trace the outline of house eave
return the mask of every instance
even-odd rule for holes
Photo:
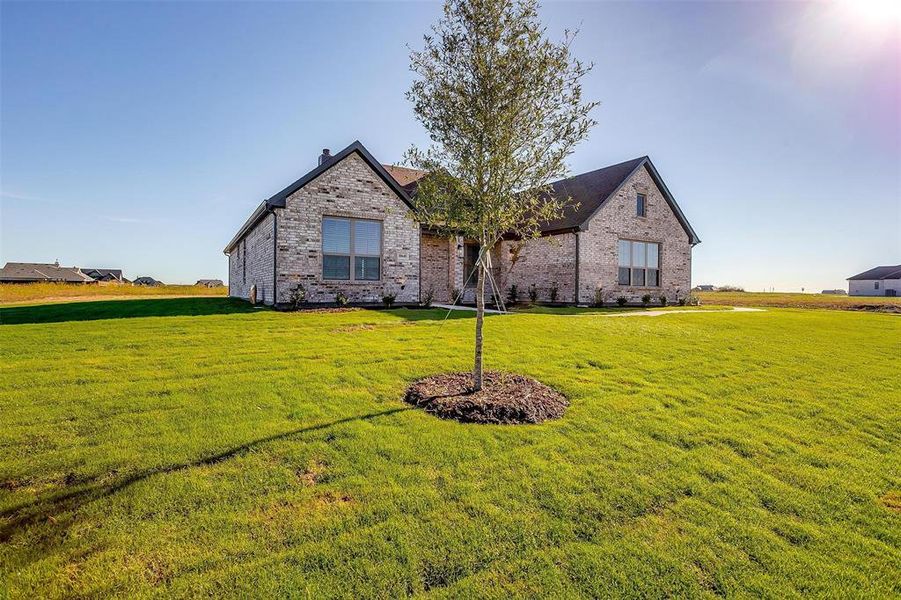
[[[254,227],[264,218],[266,214],[273,212],[273,207],[267,201],[263,201],[255,210],[224,249],[223,252],[227,257],[233,249],[247,234]]]

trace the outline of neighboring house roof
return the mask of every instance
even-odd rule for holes
[[[162,282],[158,281],[151,277],[147,276],[143,276],[135,279],[132,283],[139,285],[162,285]]]
[[[122,280],[122,269],[109,269],[87,268],[81,268],[82,272],[95,279],[102,280],[107,280],[111,279]]]
[[[37,263],[20,263],[8,262],[0,271],[0,281],[13,282],[48,281],[78,283],[92,283],[94,279],[83,273],[76,267],[62,267],[57,264]]]
[[[392,175],[387,172],[384,166],[379,163],[359,141],[354,142],[282,190],[261,203],[225,248],[224,253],[229,253],[240,240],[272,209],[285,207],[287,198],[325,172],[332,166],[354,153],[358,154],[412,211],[413,206],[407,192]]]
[[[647,167],[652,178],[688,235],[692,245],[699,243],[699,239],[660,176],[649,157],[645,156],[558,181],[550,184],[555,197],[569,197],[570,199],[560,218],[552,220],[541,227],[543,234],[580,230],[639,168]]]
[[[215,286],[224,286],[224,282],[219,279],[199,279],[194,285]]]
[[[846,279],[849,280],[872,280],[893,279],[897,279],[901,278],[901,265],[895,265],[893,266],[879,266]]]

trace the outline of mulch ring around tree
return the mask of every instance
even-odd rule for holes
[[[406,390],[405,401],[439,417],[469,423],[512,424],[532,424],[562,417],[569,403],[563,395],[535,379],[515,374],[487,371],[483,374],[483,385],[481,391],[472,392],[472,374],[467,372],[438,374],[415,382]]]

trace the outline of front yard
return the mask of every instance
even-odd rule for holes
[[[901,578],[901,317],[889,314],[781,309],[742,313],[703,311],[646,318],[610,318],[603,314],[516,314],[486,318],[486,367],[531,375],[563,392],[572,404],[562,419],[535,426],[466,425],[437,419],[400,402],[408,382],[431,373],[470,368],[473,324],[470,314],[420,310],[278,313],[223,298],[192,298],[0,308],[0,460],[0,597],[139,595],[355,597],[666,596],[898,596]]]

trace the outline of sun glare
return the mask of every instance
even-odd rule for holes
[[[842,3],[847,13],[867,25],[876,27],[895,26],[901,23],[901,0],[843,0]]]

